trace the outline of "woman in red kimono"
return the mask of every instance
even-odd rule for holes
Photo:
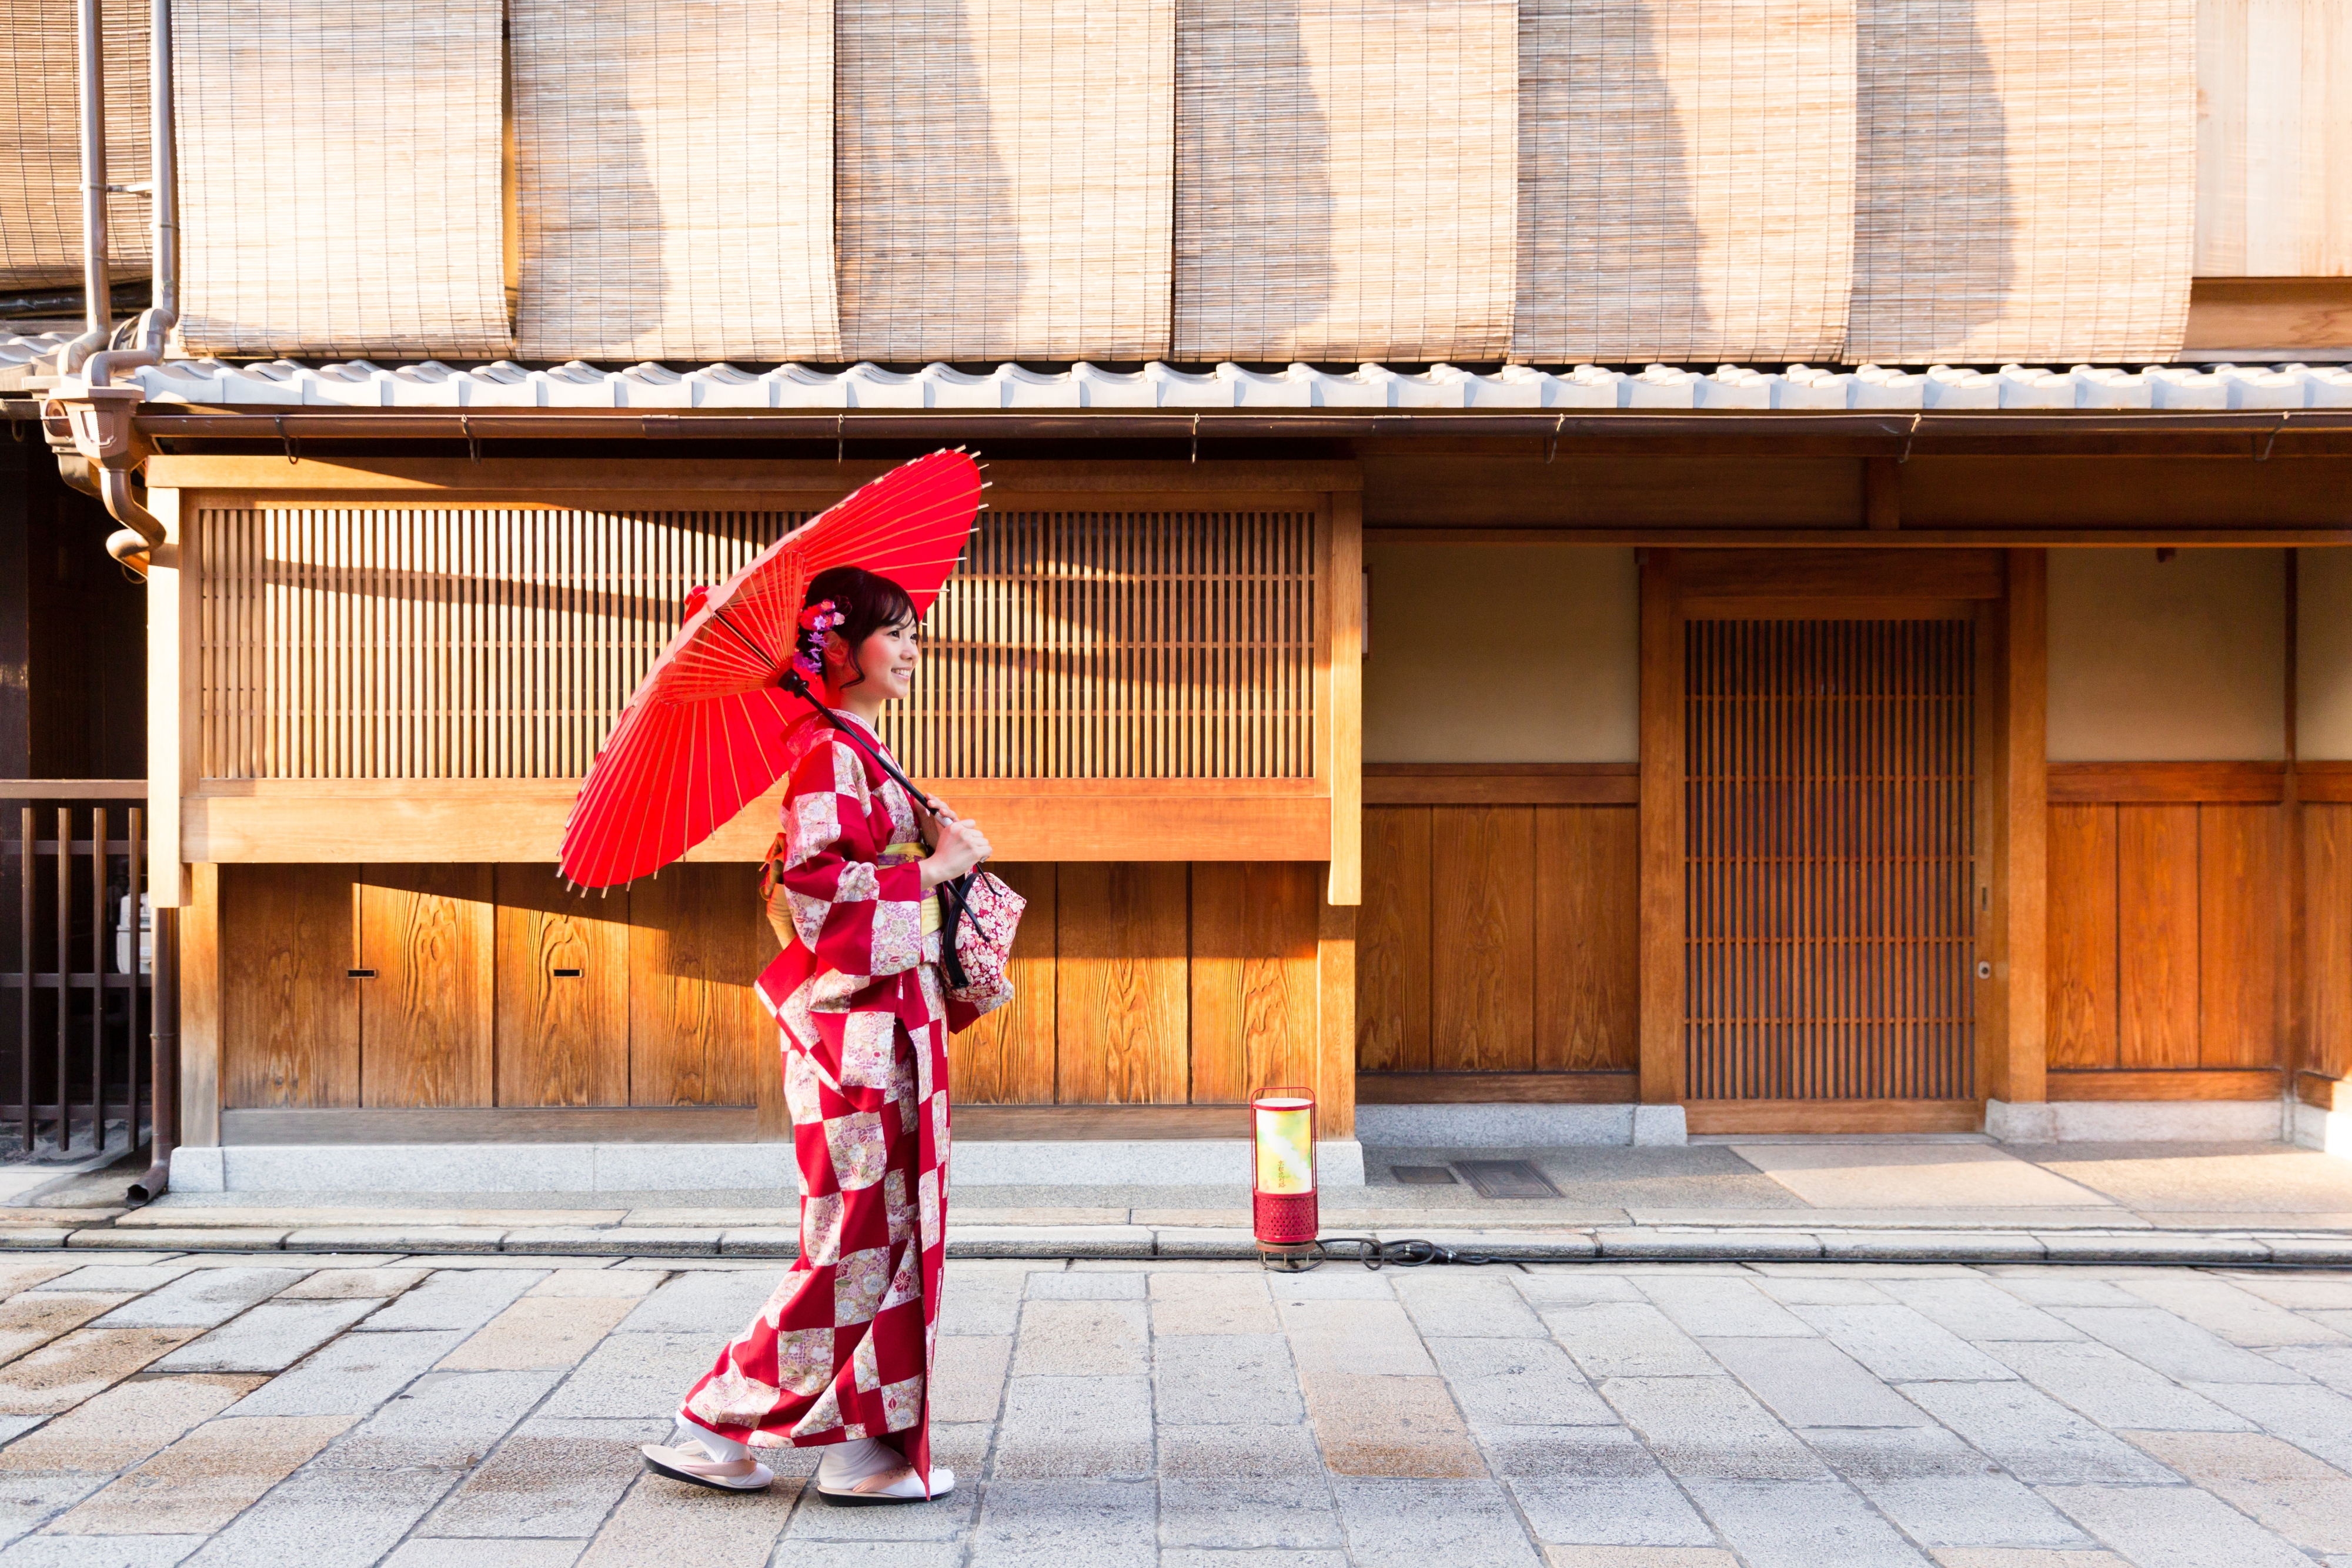
[[[947,998],[940,976],[937,886],[985,861],[991,847],[978,828],[892,781],[865,748],[884,749],[875,728],[883,704],[906,696],[919,653],[916,611],[898,583],[853,567],[819,573],[806,594],[800,667],[823,685],[854,737],[814,717],[793,734],[782,828],[766,873],[772,915],[788,914],[792,938],[756,987],[782,1029],[783,1082],[802,1186],[799,1260],[771,1300],[685,1397],[670,1444],[643,1448],[649,1469],[676,1479],[728,1490],[759,1490],[773,1478],[753,1448],[824,1446],[815,1482],[825,1494],[858,1501],[917,1500],[950,1490],[953,1472],[930,1465],[927,1394],[936,1340],[943,1260],[949,1131],[947,1036],[977,1014]]]

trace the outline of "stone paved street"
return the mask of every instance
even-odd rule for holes
[[[645,1476],[632,1448],[664,1433],[674,1398],[776,1282],[773,1260],[117,1253],[104,1258],[21,1252],[0,1262],[0,1568],[165,1568],[166,1564],[530,1568],[647,1563],[1213,1567],[1554,1563],[1560,1568],[1726,1568],[1937,1563],[1951,1568],[2252,1568],[2352,1560],[2352,1273],[2011,1265],[1540,1264],[1372,1273],[1349,1264],[1287,1277],[1230,1262],[953,1261],[936,1401],[939,1446],[962,1484],[933,1506],[841,1509],[800,1488],[814,1456],[786,1454],[783,1479],[762,1497],[723,1497]]]

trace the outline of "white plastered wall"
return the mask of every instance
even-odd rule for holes
[[[1560,545],[1371,545],[1365,553],[1370,575],[1369,651],[1363,668],[1364,756],[1369,763],[1530,762],[1633,762],[1638,760],[1639,583],[1632,549]]]
[[[2297,754],[2300,760],[2352,761],[2352,548],[2301,549],[2297,559],[2298,696]]]
[[[2280,549],[2183,549],[2161,562],[2152,548],[2053,549],[2049,558],[2048,758],[2053,761],[2275,760],[2285,756],[2285,559]]]

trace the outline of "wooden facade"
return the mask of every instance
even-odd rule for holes
[[[2043,546],[2219,486],[2212,457],[2095,460],[1930,452],[1909,463],[1806,451],[1538,454],[1502,443],[1364,443],[1352,461],[1002,462],[963,591],[942,601],[919,696],[896,737],[919,773],[988,824],[1032,910],[1015,956],[1019,1000],[956,1042],[958,1100],[1077,1126],[1207,1127],[1268,1082],[1310,1082],[1343,1136],[1357,1102],[1679,1103],[1695,1132],[1973,1129],[1989,1101],[2303,1099],[2330,1104],[2352,1055],[2352,763],[2045,761],[2048,586]],[[350,1116],[493,1113],[510,1135],[782,1135],[769,1028],[747,988],[774,944],[747,890],[774,807],[759,801],[685,863],[606,897],[566,897],[549,864],[579,768],[683,595],[879,464],[698,462],[688,490],[665,463],[157,457],[158,497],[182,530],[181,570],[155,578],[183,693],[175,821],[191,874],[186,1001],[192,1140],[383,1126]],[[1499,541],[1641,542],[1639,755],[1612,762],[1364,763],[1360,723],[1365,539],[1482,548]],[[2233,500],[2102,543],[2335,543],[2303,509],[2344,482],[2342,456],[2315,454],[2258,470],[2235,450]],[[2102,498],[2061,522],[2034,511],[2051,490]]]

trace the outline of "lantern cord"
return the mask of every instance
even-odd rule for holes
[[[1424,1239],[1412,1239],[1386,1241],[1369,1237],[1320,1237],[1313,1244],[1311,1259],[1300,1260],[1310,1269],[1328,1260],[1356,1260],[1371,1271],[1386,1266],[1414,1267],[1434,1264],[1476,1266],[1509,1262],[1507,1259],[1460,1250]],[[1354,1248],[1353,1255],[1338,1249]]]

